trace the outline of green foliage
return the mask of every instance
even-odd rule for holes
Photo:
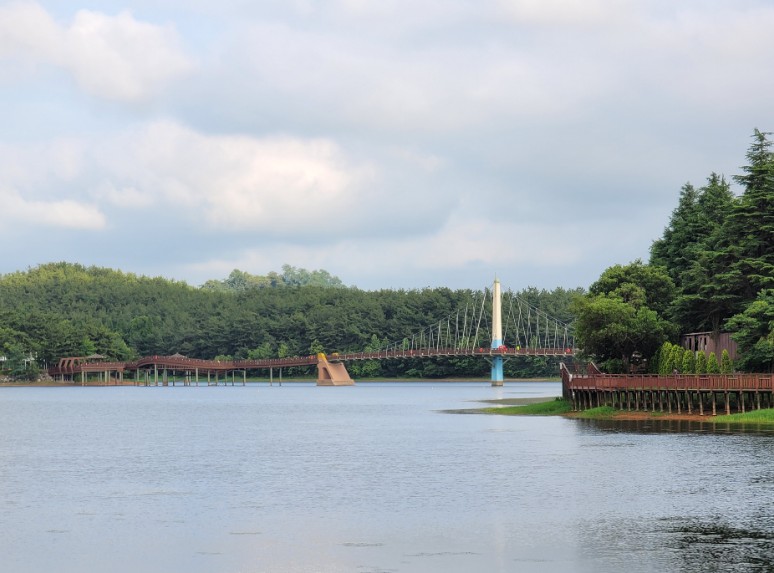
[[[211,288],[195,288],[181,282],[139,276],[102,268],[55,262],[24,271],[0,276],[0,356],[7,356],[15,344],[20,354],[37,356],[40,366],[55,363],[62,357],[98,353],[112,360],[128,360],[139,356],[181,354],[196,358],[232,357],[257,359],[310,354],[320,350],[327,352],[356,352],[384,347],[387,341],[400,341],[413,332],[417,332],[469,303],[479,294],[468,290],[433,289],[364,291],[354,288],[335,288],[340,282],[324,271],[307,271],[286,266],[281,274],[267,275],[275,283],[267,287],[256,286],[255,276],[238,271]],[[427,360],[414,359],[351,363],[355,377],[418,377],[425,378],[486,376],[490,366],[483,360],[472,356]],[[559,289],[548,291],[531,288],[517,294],[564,321],[571,322],[570,299],[583,291]],[[556,358],[524,357],[508,361],[505,374],[510,377],[555,376],[559,372]],[[11,368],[6,360],[3,369]]]
[[[627,265],[616,265],[605,270],[597,281],[591,285],[589,291],[591,295],[607,294],[614,295],[636,308],[647,307],[653,310],[660,315],[664,314],[674,297],[675,289],[674,283],[664,268],[644,264],[639,259]]]
[[[564,399],[558,398],[553,400],[520,406],[508,406],[482,409],[483,412],[492,414],[507,415],[558,415],[570,412],[572,408],[570,402]]]
[[[625,266],[617,265],[606,270],[591,287],[588,295],[576,297],[572,307],[576,315],[576,336],[584,352],[607,364],[607,368],[626,369],[636,356],[651,357],[657,352],[664,340],[673,334],[674,326],[662,317],[657,310],[664,311],[674,290],[673,282],[662,268],[644,266],[640,260]]]
[[[312,354],[318,354],[324,352],[324,348],[322,344],[316,339],[314,339],[310,345],[309,349],[309,353]]]
[[[720,373],[720,367],[718,363],[717,357],[714,351],[709,353],[707,360],[707,367],[706,365],[707,374],[716,374]]]
[[[714,418],[713,422],[718,423],[751,424],[774,424],[774,409],[763,409],[759,410],[754,410],[749,412],[718,416]]]
[[[683,355],[685,354],[685,350],[683,347],[676,344],[672,344],[672,370],[668,373],[671,374],[676,370],[680,373],[684,372],[683,371]]]
[[[675,345],[668,341],[664,341],[658,352],[658,364],[657,373],[661,375],[667,375],[671,374],[674,368],[673,348]]]
[[[774,324],[767,309],[770,303],[765,292],[774,288],[774,155],[768,134],[755,128],[742,175],[732,178],[743,187],[741,196],[734,197],[727,180],[712,173],[704,186],[698,190],[688,183],[682,188],[677,206],[661,238],[652,244],[650,264],[665,267],[677,287],[668,315],[684,332],[699,332],[707,330],[717,333],[723,328],[735,334],[741,358],[737,366],[745,370],[770,371],[774,366]]]
[[[324,270],[317,270],[309,271],[303,268],[298,268],[287,265],[283,265],[281,274],[272,271],[265,276],[255,275],[236,269],[232,271],[226,279],[220,281],[216,280],[206,281],[201,288],[205,290],[238,293],[253,289],[312,286],[342,288],[344,287],[342,281],[337,277]]]
[[[733,373],[734,369],[732,359],[731,361],[730,355],[727,349],[723,349],[721,357],[720,372],[724,374],[728,374]]]
[[[707,359],[706,355],[703,351],[699,352],[696,358],[695,371],[696,374],[707,374]]]
[[[740,367],[746,370],[753,370],[769,372],[774,368],[774,289],[766,289],[761,291],[753,302],[742,312],[732,317],[727,323],[727,327],[734,333],[733,337],[738,344],[741,354]]]
[[[599,407],[591,408],[578,413],[576,417],[586,419],[607,419],[614,418],[620,411],[610,406],[601,406]]]
[[[680,369],[681,373],[686,374],[695,374],[695,361],[694,352],[686,350],[683,354],[681,367]]]

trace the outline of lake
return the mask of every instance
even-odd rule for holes
[[[118,387],[0,388],[0,568],[11,573],[140,572],[157,573],[318,572],[651,572],[772,571],[774,565],[774,433],[695,424],[596,422],[571,419],[448,414],[441,410],[481,407],[475,400],[559,395],[561,385],[551,382],[513,383],[494,389],[487,383],[359,383],[354,387],[321,388],[302,383],[224,387]]]

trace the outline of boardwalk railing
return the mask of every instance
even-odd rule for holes
[[[573,376],[569,384],[569,389],[580,390],[598,390],[603,391],[626,390],[665,390],[746,391],[774,391],[774,377],[770,374],[723,374],[701,375],[675,375],[671,376],[651,375],[618,375],[602,374],[594,376]]]
[[[696,409],[701,416],[708,410],[715,416],[719,403],[728,415],[733,410],[742,412],[763,407],[774,407],[774,375],[753,373],[684,375],[678,374],[670,376],[656,375],[621,375],[603,374],[594,367],[585,375],[572,375],[562,363],[561,367],[563,396],[572,402],[573,410],[579,410],[606,405],[627,410],[672,411],[692,413]]]

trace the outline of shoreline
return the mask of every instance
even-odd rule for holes
[[[133,381],[126,380],[122,383],[117,383],[113,381],[106,383],[95,381],[86,382],[83,386],[80,382],[58,382],[49,380],[34,382],[0,382],[0,388],[5,387],[108,387],[146,386],[144,384],[137,384]],[[375,378],[355,380],[355,384],[384,383],[468,383],[472,382],[479,383],[491,382],[488,378],[450,378],[428,379],[404,378]],[[559,378],[516,378],[504,380],[508,383],[531,383],[560,382]],[[317,378],[282,378],[281,383],[316,383]],[[251,384],[271,383],[267,377],[259,379],[248,379],[246,383]],[[493,403],[508,403],[495,400],[484,400]],[[277,386],[279,379],[274,377],[273,384]],[[178,380],[175,385],[183,386],[182,381]],[[200,381],[201,386],[206,386],[206,381]],[[242,385],[238,379],[236,386]],[[530,400],[543,400],[541,397]]]
[[[495,400],[482,400],[477,402],[497,405],[493,407],[464,410],[450,410],[449,413],[470,413],[513,416],[559,416],[567,419],[636,422],[648,421],[685,422],[739,425],[762,425],[774,428],[774,420],[771,416],[774,410],[754,410],[744,413],[731,414],[734,419],[728,419],[724,412],[717,415],[681,412],[641,411],[618,410],[608,407],[579,411],[567,411],[568,404],[559,397],[543,398],[522,398]],[[756,412],[764,412],[769,415],[756,419]]]

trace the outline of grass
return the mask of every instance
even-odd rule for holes
[[[540,416],[559,415],[567,413],[571,411],[571,404],[566,400],[559,398],[553,400],[520,406],[512,406],[493,408],[485,408],[480,411],[486,413],[506,415],[536,415]]]
[[[613,418],[622,411],[610,406],[601,406],[599,407],[591,408],[577,413],[574,417],[586,419],[606,419]]]
[[[713,422],[730,423],[735,423],[742,424],[746,423],[763,424],[774,424],[774,409],[764,409],[760,410],[755,410],[744,413],[739,413],[728,415],[723,415],[717,416],[712,419]]]

